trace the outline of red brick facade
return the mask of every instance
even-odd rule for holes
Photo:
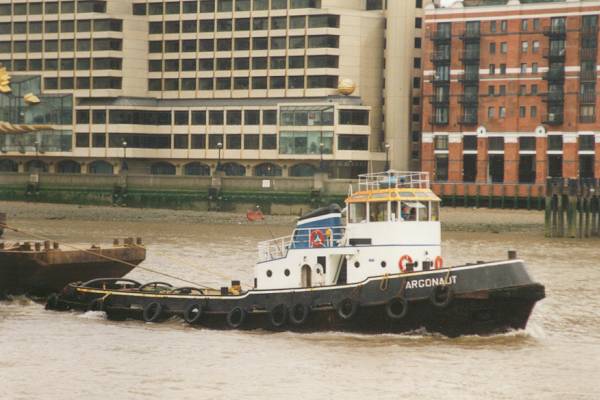
[[[600,116],[597,96],[600,59],[598,42],[600,1],[541,3],[426,10],[424,49],[423,88],[422,169],[429,172],[440,188],[463,182],[485,184],[491,188],[505,186],[513,193],[526,193],[533,184],[535,191],[544,184],[548,176],[571,178],[600,178]]]

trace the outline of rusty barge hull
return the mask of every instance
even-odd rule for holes
[[[42,296],[58,292],[70,282],[83,281],[107,276],[115,278],[123,277],[144,260],[146,256],[146,249],[142,246],[122,246],[110,248],[96,248],[85,250],[38,249],[26,250],[22,248],[30,245],[0,250],[0,295],[27,294]]]

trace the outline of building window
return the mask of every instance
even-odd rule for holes
[[[502,75],[505,75],[506,73],[506,64],[500,64],[500,69],[499,73]]]
[[[526,41],[522,41],[521,44],[521,52],[526,54],[529,48],[529,43]]]
[[[501,33],[502,32],[507,32],[508,26],[508,21],[506,20],[502,20],[500,26]]]
[[[487,113],[488,119],[493,119],[494,117],[494,107],[488,107]]]
[[[521,63],[520,68],[520,73],[522,74],[526,74],[527,72],[527,64],[525,63]]]
[[[500,51],[502,54],[506,54],[508,49],[508,45],[507,42],[502,42],[500,46]]]
[[[549,135],[547,139],[548,146],[548,150],[551,151],[562,151],[563,149],[563,136],[561,135]]]
[[[504,119],[506,115],[506,111],[505,107],[501,106],[500,108],[499,106],[499,118]]]
[[[495,75],[495,64],[490,64],[489,67],[489,75]]]
[[[177,149],[188,149],[188,135],[182,134],[177,134],[175,135],[174,136],[174,148]]]
[[[369,135],[338,135],[338,150],[368,151],[369,142]]]
[[[519,109],[519,116],[522,118],[526,117],[526,107],[524,106],[520,106]]]
[[[506,94],[506,85],[500,85],[499,88],[499,96],[505,96]]]
[[[535,106],[531,106],[530,111],[530,116],[533,118],[537,117],[537,107]]]
[[[522,20],[521,21],[521,31],[525,31],[524,32],[528,30],[528,20],[524,19]]]
[[[202,134],[192,134],[191,137],[191,149],[205,149],[206,145],[206,135]]]
[[[495,94],[495,86],[491,85],[489,86],[488,87],[488,96],[494,96]]]
[[[448,154],[440,154],[435,156],[435,160],[436,164],[435,168],[436,180],[439,181],[444,182],[448,180]]]
[[[523,84],[519,86],[519,95],[522,96],[526,95],[526,89],[527,89],[526,85],[523,85]]]
[[[532,43],[532,52],[534,53],[538,53],[540,48],[540,42],[536,40],[535,39]]]
[[[497,31],[497,22],[495,21],[490,21],[490,32],[492,33],[496,33]]]
[[[538,86],[537,84],[533,84],[531,87],[531,95],[537,95],[538,91]]]
[[[434,141],[434,146],[435,150],[448,150],[448,136],[446,135],[441,135],[439,136],[435,136]]]
[[[489,45],[489,53],[491,54],[495,54],[496,52],[496,44],[495,42],[491,42]]]
[[[269,134],[264,134],[266,135],[262,135],[262,149],[267,150],[273,150],[277,149],[277,135]]]
[[[245,134],[244,137],[244,149],[251,150],[255,150],[259,149],[259,142],[260,136],[257,134]]]
[[[235,149],[233,150],[241,149],[241,135],[239,134],[229,134],[227,135],[226,136],[226,148],[229,149]]]
[[[226,114],[226,117],[227,125],[241,125],[242,123],[242,115],[241,110],[228,110]]]
[[[279,154],[332,154],[333,150],[333,131],[280,131],[280,139]]]

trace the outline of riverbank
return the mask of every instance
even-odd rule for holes
[[[118,207],[70,205],[41,203],[10,202],[0,201],[0,211],[7,214],[8,222],[46,219],[51,220],[78,221],[118,221],[129,222],[136,221],[193,224],[251,224],[243,213],[214,212],[181,210],[131,208]],[[498,233],[523,232],[538,235],[544,235],[544,212],[536,211],[492,209],[478,208],[454,208],[444,207],[442,211],[442,225],[444,231],[453,232],[487,232]],[[267,215],[265,220],[267,224],[273,225],[288,226],[294,223],[298,216],[275,216]]]

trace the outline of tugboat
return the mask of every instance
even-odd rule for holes
[[[219,290],[189,287],[177,288],[162,282],[143,284],[129,279],[98,279],[70,284],[58,295],[50,298],[47,305],[49,309],[104,310],[110,319],[120,320],[130,318],[156,323],[172,317],[181,317],[188,323],[216,329],[262,329],[306,332],[323,331],[345,331],[365,333],[400,333],[424,329],[451,337],[468,334],[491,334],[525,328],[535,303],[545,297],[545,287],[533,281],[521,260],[512,251],[506,260],[446,266],[441,251],[440,200],[431,190],[426,172],[388,172],[360,175],[357,190],[350,189],[344,210],[335,205],[316,210],[300,218],[291,236],[259,243],[253,289],[244,291],[237,280]]]

